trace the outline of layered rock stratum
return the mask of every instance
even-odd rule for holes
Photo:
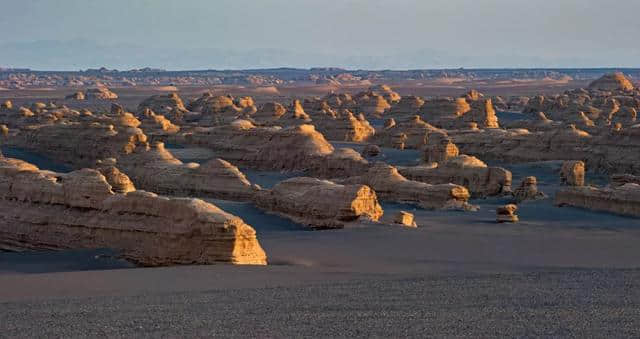
[[[383,213],[382,209],[378,202],[375,191],[365,185],[352,184],[342,185],[330,181],[307,177],[299,177],[286,180],[279,183],[270,190],[263,190],[257,193],[255,202],[258,207],[271,213],[275,213],[301,224],[316,228],[342,228],[348,223],[363,219],[376,221],[380,219]]]
[[[124,258],[146,266],[226,263],[262,265],[266,264],[266,256],[257,239],[254,229],[239,218],[223,211],[215,206],[198,199],[186,198],[167,198],[150,192],[133,190],[122,173],[113,169],[103,169],[115,187],[99,170],[85,169],[63,174],[39,170],[36,166],[16,159],[0,158],[0,248],[9,250],[32,249],[109,248],[119,251]]]

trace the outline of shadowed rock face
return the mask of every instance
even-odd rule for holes
[[[621,186],[600,188],[588,186],[572,186],[564,188],[556,193],[555,204],[559,206],[570,206],[583,208],[587,209],[637,217],[640,217],[640,185],[633,183],[628,183]]]
[[[274,186],[272,190],[264,190],[257,193],[255,202],[258,207],[266,211],[278,214],[297,222],[315,228],[341,228],[347,223],[363,218],[377,220],[383,215],[382,209],[378,203],[376,194],[370,187],[363,185],[341,185],[329,181],[306,177],[300,177],[283,181]]]
[[[546,195],[542,192],[538,191],[537,182],[537,178],[533,176],[525,177],[519,186],[513,191],[513,195],[516,202],[519,203],[529,200],[537,200],[546,198]]]
[[[470,196],[469,191],[464,187],[452,184],[447,184],[433,185],[421,182],[409,180],[402,176],[395,167],[382,163],[375,163],[364,175],[352,177],[341,181],[339,183],[350,184],[361,184],[366,185],[374,189],[378,197],[383,200],[405,203],[414,203],[424,208],[433,209],[460,209],[465,210],[474,209],[466,203]]]
[[[166,95],[155,95],[148,98],[141,102],[138,106],[137,112],[140,114],[148,113],[147,110],[149,110],[156,114],[169,117],[171,119],[177,121],[181,121],[186,113],[188,112],[181,98],[175,93],[171,93]]]
[[[399,121],[394,121],[393,125],[389,120],[389,127],[383,127],[377,131],[373,139],[374,143],[384,147],[392,147],[402,149],[419,149],[427,144],[430,135],[436,133],[447,133],[442,130],[435,127],[423,121],[417,114],[413,116]],[[403,143],[401,147],[397,146],[399,142]],[[405,135],[402,137],[398,137],[401,135]]]
[[[439,184],[454,183],[468,188],[472,196],[479,197],[491,196],[505,194],[511,191],[512,176],[510,171],[500,167],[489,167],[485,163],[474,157],[466,155],[460,155],[441,163],[434,163],[422,166],[406,167],[399,168],[399,172],[408,179],[431,184]]]
[[[565,185],[572,186],[584,186],[585,180],[585,165],[583,161],[565,161],[562,165],[560,174],[561,178],[561,183]]]
[[[80,248],[110,248],[120,251],[125,258],[146,266],[182,264],[210,264],[219,262],[266,265],[266,255],[257,241],[255,231],[241,219],[199,199],[162,197],[150,192],[136,191],[126,184],[126,176],[115,169],[105,170],[114,184],[120,183],[122,193],[116,193],[106,177],[96,170],[84,169],[66,174],[43,171],[32,165],[16,159],[0,158],[0,249],[57,249]]]
[[[323,110],[310,113],[311,122],[316,128],[321,133],[329,140],[338,141],[351,141],[360,142],[368,140],[375,134],[375,130],[364,117],[362,114],[357,116],[347,109],[341,109],[337,111],[330,109]]]
[[[509,204],[497,208],[496,211],[496,219],[498,223],[511,222],[511,223],[520,221],[518,217],[515,213],[518,209],[517,205],[513,204]]]

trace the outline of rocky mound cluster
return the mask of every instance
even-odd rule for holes
[[[510,98],[486,97],[474,89],[456,98],[401,96],[386,85],[375,85],[357,94],[330,93],[323,97],[281,103],[269,98],[234,97],[207,92],[187,103],[176,93],[152,96],[140,102],[133,113],[119,103],[111,103],[111,110],[71,108],[64,105],[38,102],[17,108],[9,100],[0,106],[0,139],[3,145],[36,153],[72,167],[75,171],[63,174],[43,170],[15,159],[0,158],[0,236],[0,248],[86,248],[107,247],[117,249],[127,258],[144,265],[231,263],[244,264],[266,264],[266,255],[257,241],[255,231],[241,220],[196,197],[244,202],[314,229],[347,227],[352,224],[390,223],[416,228],[413,214],[404,211],[384,220],[381,201],[416,205],[415,208],[472,211],[479,207],[469,204],[469,199],[499,196],[512,203],[495,210],[498,222],[518,222],[517,204],[546,198],[534,176],[527,176],[512,190],[512,173],[502,167],[487,165],[486,161],[505,163],[557,160],[565,161],[559,170],[562,187],[555,196],[555,204],[639,216],[640,186],[640,124],[635,123],[640,94],[621,73],[596,80],[589,88],[569,91],[561,95]],[[299,175],[266,188],[252,184],[242,170],[290,172]],[[610,186],[603,187],[585,186],[585,168],[612,173]],[[87,99],[114,99],[103,86],[91,91],[74,93],[65,104],[87,106],[73,101]],[[525,119],[501,125],[494,107],[506,109],[522,108]],[[395,166],[379,160],[393,161],[394,154],[415,154],[416,150],[423,156],[410,166]],[[333,147],[338,142],[351,142],[354,148]],[[18,216],[17,210],[30,211]]]

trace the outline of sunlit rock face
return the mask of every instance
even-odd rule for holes
[[[111,100],[118,99],[118,95],[110,90],[109,88],[102,86],[99,87],[91,89],[86,89],[85,94],[86,99],[103,100]]]
[[[16,159],[0,158],[0,249],[38,249],[109,248],[119,251],[125,258],[145,266],[227,263],[262,265],[266,264],[266,256],[257,240],[254,229],[235,216],[199,199],[162,197],[150,192],[135,190],[126,175],[114,168],[102,168],[104,175],[99,170],[85,169],[64,174],[40,170],[35,166]]]
[[[341,228],[347,223],[363,219],[376,221],[382,216],[383,212],[378,202],[376,194],[371,188],[365,185],[341,185],[330,181],[307,177],[299,177],[280,182],[270,190],[264,190],[257,193],[255,202],[258,207],[268,212],[275,213],[299,223],[314,228]]]
[[[149,143],[147,136],[137,127],[142,123],[130,114],[126,113],[122,115],[93,117],[75,122],[35,126],[23,131],[9,141],[14,145],[28,149],[76,168],[95,167],[99,162],[107,160],[130,176],[137,187],[162,194],[185,196],[192,195],[214,198],[237,200],[250,200],[256,189],[236,167],[224,160],[214,159],[202,165],[193,163],[186,164],[177,159],[159,142]]]
[[[441,184],[433,185],[422,182],[409,180],[400,174],[396,168],[390,165],[381,162],[375,164],[363,175],[351,177],[341,181],[339,183],[358,184],[366,185],[374,189],[378,197],[382,200],[393,201],[403,203],[412,203],[428,209],[453,209],[470,210],[474,208],[467,203],[470,196],[469,191],[464,187],[453,184]]]
[[[607,74],[589,84],[589,88],[591,89],[606,90],[604,91],[616,90],[631,91],[634,87],[630,80],[622,73],[616,72],[617,73]]]

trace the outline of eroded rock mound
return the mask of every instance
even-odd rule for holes
[[[183,101],[177,93],[172,93],[165,95],[155,95],[146,99],[139,104],[137,110],[139,114],[146,114],[149,110],[156,114],[169,117],[174,120],[178,121],[182,120],[188,111],[184,105]]]
[[[274,186],[272,190],[264,190],[257,193],[255,202],[258,207],[269,212],[279,214],[296,222],[315,228],[342,228],[348,223],[363,218],[377,221],[382,216],[383,212],[378,202],[376,194],[372,189],[364,185],[341,185],[329,181],[306,177],[299,177],[283,181]]]
[[[119,251],[125,258],[146,266],[185,264],[211,264],[219,262],[266,265],[266,255],[257,241],[255,231],[241,219],[199,199],[183,198],[168,198],[144,191],[115,192],[105,176],[96,170],[84,169],[65,174],[41,171],[35,166],[16,159],[0,158],[0,249],[23,249],[111,248]],[[108,173],[112,179],[122,183],[123,177],[111,168]]]
[[[85,91],[85,95],[86,99],[103,100],[111,100],[118,99],[118,95],[110,90],[109,88],[101,86],[96,88],[88,89]]]
[[[569,186],[556,193],[555,204],[559,206],[572,206],[592,210],[608,212],[616,214],[640,217],[640,185],[633,183],[628,183],[621,186],[600,188],[589,186]]]
[[[508,204],[497,208],[496,212],[497,218],[497,222],[500,223],[508,222],[513,223],[518,222],[519,220],[518,216],[514,213],[517,211],[517,205],[513,204]]]
[[[585,180],[585,165],[583,161],[566,161],[562,164],[560,176],[562,184],[570,186],[584,186]]]
[[[31,150],[76,168],[92,167],[100,160],[112,158],[116,160],[113,164],[129,175],[137,186],[143,189],[169,195],[190,195],[233,200],[250,200],[256,188],[251,185],[241,172],[235,166],[214,159],[209,163],[201,165],[194,163],[184,164],[170,153],[161,142],[150,144],[147,136],[137,127],[141,122],[127,112],[126,114],[112,117],[91,117],[84,121],[71,123],[37,126],[21,132],[10,140],[14,145]]]
[[[433,185],[422,182],[408,180],[398,172],[396,168],[385,163],[379,162],[371,167],[365,174],[339,181],[342,183],[366,185],[374,189],[381,200],[385,200],[403,203],[412,203],[428,209],[450,209],[471,210],[475,209],[466,202],[470,196],[469,191],[464,187],[453,184],[443,184]]]
[[[616,90],[631,91],[634,87],[630,80],[621,72],[615,72],[617,73],[607,74],[589,84],[589,88],[592,89],[604,90],[605,91]]]
[[[546,196],[542,191],[538,191],[537,182],[537,178],[534,176],[531,176],[524,178],[519,187],[516,188],[513,192],[514,199],[518,203],[529,200],[537,200],[546,198]]]

